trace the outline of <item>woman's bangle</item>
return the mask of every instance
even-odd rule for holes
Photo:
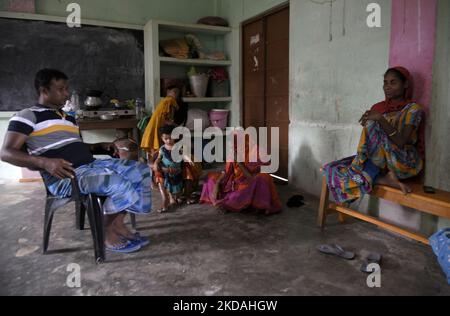
[[[389,135],[390,138],[395,136],[398,132],[399,131],[395,131]]]

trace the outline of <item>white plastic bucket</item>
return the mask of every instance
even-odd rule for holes
[[[206,96],[207,88],[208,88],[209,76],[205,74],[200,74],[202,75],[193,75],[189,77],[191,86],[192,92],[196,97],[204,97]]]

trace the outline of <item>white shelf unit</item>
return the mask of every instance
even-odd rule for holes
[[[229,50],[226,46],[225,36],[231,34],[232,29],[227,27],[220,27],[204,25],[188,24],[155,20],[151,20],[144,26],[145,50],[145,63],[146,101],[147,107],[152,110],[158,104],[161,99],[161,78],[167,76],[180,79],[186,77],[187,70],[192,66],[200,67],[200,69],[219,66],[225,67],[230,72],[231,60],[222,60],[180,59],[168,57],[161,57],[159,54],[159,44],[161,40],[178,38],[188,34],[192,34],[198,36],[201,40],[207,50],[214,50],[223,51],[226,55]],[[183,98],[184,102],[197,105],[212,104],[218,103],[222,109],[223,106],[232,102],[232,97],[220,98],[214,98],[210,97],[202,98],[197,98]]]
[[[230,97],[218,98],[209,97],[211,98],[198,98],[194,97],[190,98],[186,97],[182,100],[186,103],[200,103],[215,102],[219,102],[217,103],[224,102],[231,102],[232,100],[232,98]]]
[[[166,64],[174,64],[185,65],[192,66],[190,65],[205,66],[231,66],[231,61],[226,60],[226,61],[205,60],[199,59],[180,59],[168,57],[160,57],[160,62]]]

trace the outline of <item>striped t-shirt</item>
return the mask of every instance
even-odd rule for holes
[[[91,163],[95,160],[88,146],[82,142],[79,128],[74,117],[67,115],[60,111],[39,105],[23,110],[10,119],[8,130],[10,132],[15,132],[27,135],[26,146],[30,155],[51,158],[63,159],[73,164],[75,168]],[[53,183],[55,179],[48,177],[49,182]]]

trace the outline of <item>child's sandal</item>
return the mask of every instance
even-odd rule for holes
[[[193,199],[188,199],[187,201],[187,205],[192,205],[197,204],[197,200]]]

